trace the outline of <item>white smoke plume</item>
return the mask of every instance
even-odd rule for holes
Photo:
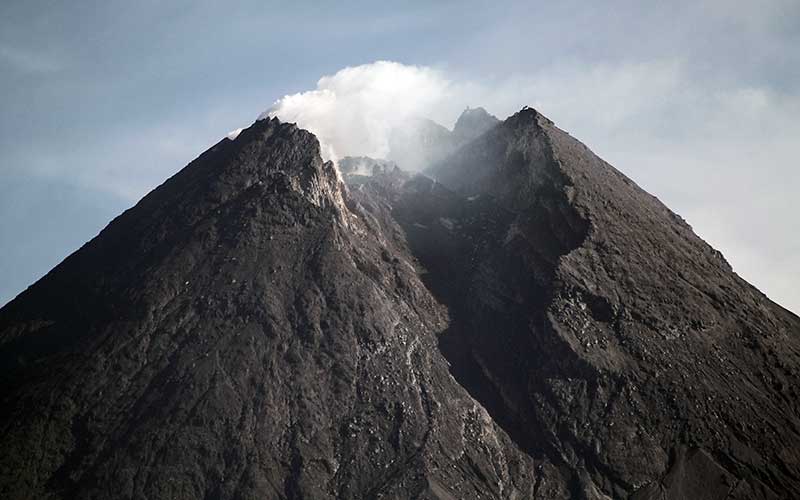
[[[375,158],[387,158],[390,152],[390,139],[393,133],[405,131],[422,117],[450,126],[464,107],[464,100],[459,97],[460,90],[439,71],[430,67],[411,66],[389,61],[379,61],[370,64],[345,68],[332,75],[323,77],[318,81],[316,89],[282,97],[258,118],[276,117],[285,122],[293,122],[315,134],[320,141],[323,159],[336,161],[345,156],[369,156]]]

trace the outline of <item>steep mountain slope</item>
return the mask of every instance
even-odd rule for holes
[[[800,321],[736,276],[719,253],[700,240],[680,218],[535,111],[525,109],[501,123],[473,111],[455,128],[472,137],[419,177],[382,167],[344,187],[331,163],[322,162],[314,135],[276,120],[260,120],[233,140],[224,139],[141,201],[0,312],[0,498],[594,498],[792,498],[800,495],[800,429],[797,388],[800,371]]]
[[[542,454],[571,470],[573,494],[601,492],[618,499],[634,493],[636,498],[791,498],[800,494],[800,425],[797,388],[800,363],[800,321],[735,275],[723,257],[696,236],[685,222],[536,111],[526,108],[428,172],[439,184],[408,190],[396,210],[408,231],[412,247],[430,272],[426,280],[449,307],[453,320],[441,343],[457,377],[532,455]]]
[[[530,497],[534,483],[534,466],[451,377],[436,347],[436,334],[446,322],[446,310],[436,303],[418,279],[398,227],[371,225],[369,214],[345,208],[332,164],[320,161],[317,139],[292,125],[265,120],[242,132],[235,141],[223,140],[116,220],[98,236],[0,311],[3,410],[0,431],[0,496],[5,498],[453,498]]]

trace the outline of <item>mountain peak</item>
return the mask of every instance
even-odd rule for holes
[[[454,126],[453,133],[459,140],[470,140],[480,135],[492,127],[500,123],[499,119],[489,113],[482,107],[473,108],[467,107],[458,118]]]
[[[512,115],[503,122],[509,126],[523,126],[527,124],[540,125],[554,125],[554,122],[536,109],[529,106],[525,106]]]
[[[675,214],[538,112],[527,106],[500,124],[483,109],[465,111],[455,130],[475,137],[464,142],[432,125],[409,145],[428,147],[429,177],[401,173],[402,164],[366,157],[342,159],[346,192],[332,163],[322,161],[316,137],[293,124],[266,118],[216,144],[110,224],[101,233],[0,311],[0,402],[0,498],[243,498],[564,499],[796,498],[800,489],[800,422],[796,406],[800,384],[800,319],[770,302],[742,279]]]
[[[264,183],[273,178],[284,178],[290,187],[306,196],[311,202],[319,206],[330,206],[342,210],[343,204],[340,184],[336,170],[332,162],[322,160],[319,142],[315,135],[293,123],[282,122],[277,118],[266,117],[258,120],[249,127],[242,130],[233,139],[227,138],[209,151],[219,155],[214,160],[225,165],[224,172],[218,172],[224,176],[230,175],[226,182],[248,186],[258,182]]]

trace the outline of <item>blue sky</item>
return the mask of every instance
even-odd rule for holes
[[[459,90],[440,113],[453,120],[452,110],[467,105],[483,105],[501,118],[526,104],[536,107],[686,218],[699,234],[723,252],[739,273],[785,307],[800,312],[798,208],[800,120],[800,2],[778,0],[767,2],[671,2],[645,8],[642,2],[309,2],[88,2],[4,1],[0,8],[0,303],[5,303],[103,228],[107,222],[232,129],[247,125],[282,96],[315,88],[320,76],[383,59],[430,69]]]

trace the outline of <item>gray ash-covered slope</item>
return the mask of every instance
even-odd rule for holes
[[[535,482],[535,466],[452,377],[436,346],[436,334],[446,325],[446,310],[436,302],[418,278],[399,229],[388,220],[381,226],[355,206],[346,208],[332,163],[322,163],[316,138],[294,126],[266,119],[243,131],[235,141],[223,140],[150,194],[0,312],[1,399],[0,436],[0,498],[222,498],[530,498]]]
[[[556,465],[572,496],[650,499],[800,498],[800,319],[772,302],[735,274],[721,255],[697,237],[686,223],[657,200],[532,109],[525,109],[426,172],[433,180],[419,176],[395,194],[394,214],[406,230],[411,248],[427,269],[425,281],[450,312],[451,320],[440,346],[452,365],[454,374],[529,455]]]
[[[259,121],[233,141],[225,139],[149,195],[0,312],[0,497],[5,498],[629,498],[791,498],[800,496],[800,426],[797,389],[800,372],[800,321],[735,275],[719,253],[700,240],[680,218],[535,111],[527,109],[493,126],[418,177],[387,167],[345,189],[311,134],[275,120]]]

